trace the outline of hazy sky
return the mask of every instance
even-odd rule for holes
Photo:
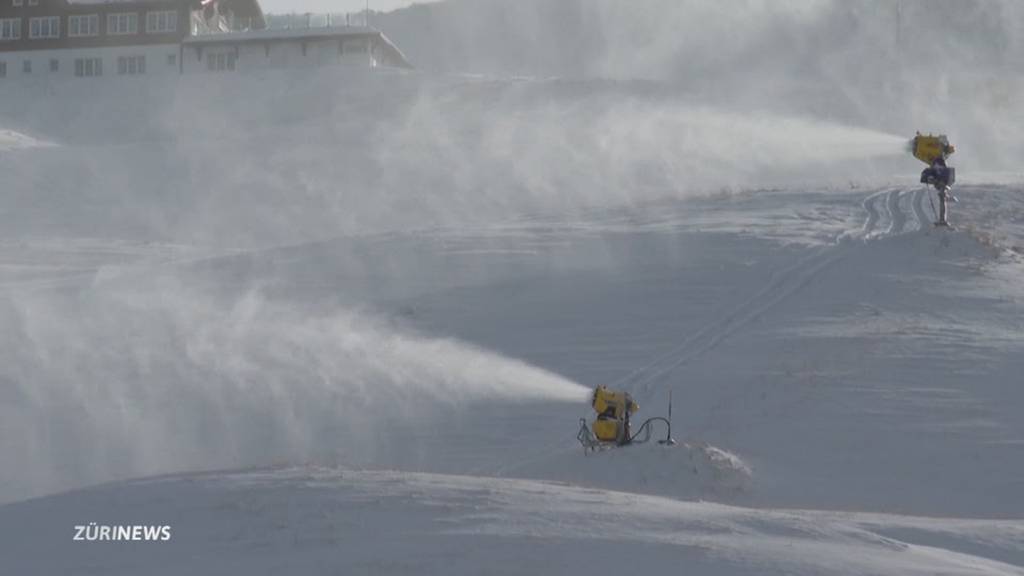
[[[260,3],[265,12],[274,12],[278,13],[287,12],[354,12],[365,8],[366,0],[261,0]],[[370,10],[388,11],[415,3],[425,3],[429,0],[370,0]]]

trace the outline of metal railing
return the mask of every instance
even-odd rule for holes
[[[367,18],[364,12],[356,13],[308,13],[268,14],[264,16],[265,26],[264,30],[299,30],[328,28],[367,27]],[[221,17],[217,22],[211,23],[204,21],[200,22],[194,19],[192,23],[192,35],[206,35],[248,31],[256,29],[252,18],[237,18],[232,15],[225,17]]]
[[[364,12],[356,13],[314,13],[266,14],[267,29],[298,29],[344,27],[367,27],[367,18]]]

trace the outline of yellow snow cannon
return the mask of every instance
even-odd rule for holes
[[[911,151],[914,156],[929,166],[933,166],[938,161],[945,161],[949,156],[955,152],[955,147],[950,144],[946,135],[922,135],[919,131],[911,142]]]
[[[594,435],[600,442],[614,442],[620,445],[627,443],[630,435],[629,424],[629,417],[638,410],[639,406],[627,392],[612,391],[603,386],[595,388],[591,403],[597,415],[592,427]]]
[[[945,135],[922,135],[919,131],[911,142],[911,152],[915,157],[928,165],[922,172],[920,178],[920,183],[933,187],[938,191],[939,209],[937,216],[936,226],[948,227],[947,213],[948,203],[951,198],[954,203],[957,199],[949,194],[956,177],[955,167],[947,166],[946,159],[956,151]]]
[[[585,451],[614,446],[623,446],[634,443],[644,443],[651,439],[651,422],[661,421],[666,424],[668,431],[664,440],[659,440],[659,444],[676,444],[671,437],[671,393],[669,397],[669,418],[657,417],[650,418],[643,422],[635,435],[631,430],[630,417],[639,410],[639,405],[628,392],[611,390],[604,386],[595,387],[591,400],[591,405],[597,416],[589,427],[585,418],[580,418],[580,429],[577,436]]]

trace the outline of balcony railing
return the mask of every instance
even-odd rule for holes
[[[367,27],[367,20],[365,12],[357,13],[334,13],[318,14],[314,13],[266,14],[264,18],[266,26],[263,30],[298,30],[328,28],[357,27]],[[253,30],[255,22],[250,18],[237,18],[230,14],[211,21],[193,18],[191,29],[193,36],[239,32]]]
[[[342,27],[367,27],[367,18],[365,12],[355,13],[326,13],[320,14],[312,13],[270,14],[266,15],[267,27],[271,29],[295,29]]]

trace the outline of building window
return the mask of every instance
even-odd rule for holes
[[[4,61],[0,61],[0,78],[6,77],[7,73],[7,63]]]
[[[54,73],[59,71],[59,60],[55,59],[50,59],[49,62],[49,68],[50,72]]]
[[[115,13],[107,15],[107,34],[112,35],[121,35],[136,34],[138,31],[138,13]]]
[[[31,6],[38,6],[39,4],[39,0],[28,0],[28,5]]]
[[[0,41],[19,40],[21,37],[21,18],[9,18],[7,19],[0,19]]]
[[[91,15],[73,15],[68,17],[68,37],[78,37],[97,36],[99,33],[99,16],[95,14]]]
[[[169,54],[167,57],[167,64],[170,66],[177,66],[177,54]]]
[[[178,15],[177,11],[155,11],[146,13],[146,33],[173,33],[177,31]]]
[[[60,16],[54,16],[52,17],[34,17],[29,19],[30,31],[29,37],[32,39],[51,39],[60,37]]]
[[[80,58],[75,60],[75,77],[95,77],[102,76],[102,60],[98,58]]]
[[[140,75],[145,73],[145,57],[140,55],[141,56],[124,56],[118,57],[118,75]]]
[[[32,72],[32,61],[30,60],[24,60],[23,63],[23,73],[26,74],[31,74]]]
[[[226,53],[209,53],[207,57],[208,71],[216,71],[235,70],[236,59],[236,55],[233,51]]]
[[[12,5],[15,7],[19,7],[23,5],[23,0],[12,0]]]

